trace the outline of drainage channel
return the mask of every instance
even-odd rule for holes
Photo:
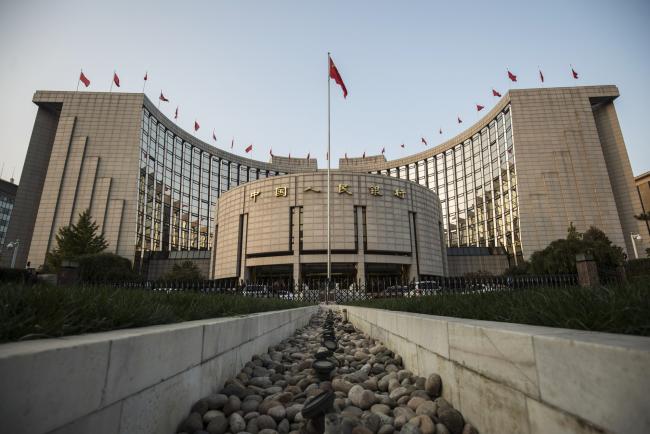
[[[321,309],[310,321],[308,325],[263,354],[253,357],[235,378],[228,380],[220,392],[199,400],[192,406],[191,413],[180,423],[177,433],[190,434],[384,434],[477,434],[477,430],[441,396],[442,382],[439,375],[433,374],[426,378],[417,376],[402,368],[402,359],[380,343],[364,335],[334,311]]]

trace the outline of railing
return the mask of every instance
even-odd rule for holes
[[[577,275],[560,275],[485,277],[476,278],[431,276],[421,281],[403,281],[396,279],[371,279],[364,283],[346,280],[336,280],[331,282],[329,288],[325,280],[309,280],[298,282],[286,280],[273,280],[249,282],[245,281],[238,282],[233,279],[182,281],[142,281],[109,283],[115,287],[141,289],[169,293],[189,291],[210,294],[237,295],[258,298],[274,298],[314,303],[327,301],[341,303],[378,298],[407,298],[445,294],[488,293],[529,289],[543,287],[561,288],[577,286]],[[95,282],[87,285],[107,285],[100,282]]]

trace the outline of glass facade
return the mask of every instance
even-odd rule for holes
[[[206,151],[184,140],[158,120],[150,111],[143,107],[139,165],[138,202],[136,245],[136,260],[152,256],[149,252],[162,252],[208,250],[212,248],[214,224],[213,207],[220,194],[243,183],[285,173],[248,166]]]
[[[510,106],[507,106],[479,132],[469,139],[433,156],[406,165],[373,172],[398,178],[411,180],[429,188],[437,193],[442,205],[446,241],[449,247],[502,247],[517,260],[522,256],[518,215],[517,178]]]
[[[4,193],[0,191],[0,246],[3,246],[5,243],[5,239],[10,219],[14,204],[14,195]]]

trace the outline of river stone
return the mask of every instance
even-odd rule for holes
[[[259,430],[268,429],[274,429],[278,426],[277,425],[275,421],[271,416],[267,415],[261,415],[256,419],[257,425]]]
[[[247,424],[246,431],[250,433],[251,434],[258,434],[259,430],[257,423],[257,419],[255,417],[254,419],[250,419]]]
[[[210,410],[220,410],[225,404],[228,400],[228,396],[227,396],[223,394],[212,394],[206,398],[207,403]]]
[[[478,430],[475,427],[468,423],[466,423],[463,429],[462,434],[478,434]]]
[[[264,430],[260,430],[258,434],[279,434],[276,430],[272,429],[262,429]]]
[[[407,423],[401,428],[400,433],[401,434],[423,434],[419,427],[413,424],[409,423]]]
[[[377,414],[370,412],[365,412],[361,417],[361,423],[369,430],[373,433],[376,433],[380,427],[382,423],[381,418]]]
[[[205,424],[209,424],[212,419],[219,415],[223,415],[224,414],[220,411],[216,410],[208,410],[203,416],[203,421]]]
[[[206,431],[211,434],[225,434],[228,428],[229,423],[225,415],[220,414],[213,418],[207,426]]]
[[[290,421],[294,421],[295,417],[303,408],[303,404],[293,404],[286,408],[286,415],[289,420]]]
[[[447,427],[451,434],[461,434],[465,424],[463,417],[460,412],[452,408],[448,408],[439,408],[437,414],[439,421]]]
[[[267,414],[269,409],[273,407],[279,406],[283,406],[283,404],[278,401],[274,400],[265,400],[260,403],[257,410],[260,414]]]
[[[374,413],[389,415],[391,409],[388,405],[382,404],[374,404],[373,406],[372,404],[370,411]]]
[[[409,424],[417,425],[423,434],[435,434],[436,431],[434,421],[433,423],[432,419],[425,415],[420,415],[413,418],[409,420]]]
[[[373,434],[373,432],[367,428],[363,426],[357,426],[352,429],[351,434]]]
[[[415,411],[418,407],[420,405],[426,400],[420,397],[413,397],[408,400],[407,405],[410,408]]]
[[[348,394],[349,399],[351,400],[352,404],[364,410],[369,409],[375,402],[375,397],[374,393],[368,390],[363,389],[363,387],[359,385],[354,385],[350,390]]]
[[[341,378],[335,378],[332,382],[332,386],[334,390],[335,391],[339,391],[344,393],[347,395],[352,387],[354,387],[352,383]]]
[[[425,383],[425,390],[432,398],[436,398],[440,396],[442,385],[442,380],[440,375],[434,373],[429,375]]]
[[[408,421],[412,418],[416,416],[415,415],[414,411],[407,407],[400,406],[393,409],[393,415],[397,418],[403,415],[407,422]]]
[[[389,393],[389,397],[392,399],[397,400],[401,397],[409,394],[409,392],[407,388],[403,387],[396,387]]]
[[[438,409],[447,408],[453,408],[453,406],[445,399],[441,397],[434,399],[434,404],[435,402],[438,408]]]
[[[436,426],[436,434],[450,434],[450,432],[447,428],[446,426],[441,423],[437,423]]]
[[[268,409],[267,414],[277,421],[280,421],[285,418],[286,415],[286,411],[285,407],[280,405],[281,406],[275,406]]]
[[[406,379],[411,379],[409,378],[413,375],[412,374],[410,371],[406,370],[399,370],[397,374],[397,377],[398,381],[402,382],[403,381]]]
[[[229,422],[230,430],[234,433],[238,433],[245,430],[246,428],[246,423],[242,416],[237,413],[234,413],[230,415]]]
[[[384,424],[386,425],[382,425],[378,431],[377,434],[393,434],[394,432],[394,426],[393,428],[392,424]]]
[[[231,382],[224,387],[221,391],[221,395],[222,394],[229,396],[234,395],[240,398],[244,398],[247,393],[246,388],[242,385],[237,383]]]
[[[290,424],[288,420],[287,419],[283,419],[277,426],[277,430],[279,434],[288,434],[290,430]]]
[[[431,401],[424,401],[417,407],[415,411],[416,415],[426,415],[431,418],[435,417],[437,412],[437,405],[435,402]]]
[[[198,413],[202,416],[209,410],[209,404],[207,399],[203,397],[203,399],[198,400],[192,407],[190,411]]]
[[[244,413],[245,414],[256,411],[259,405],[258,401],[252,399],[250,400],[245,400],[242,403],[240,408]]]
[[[192,412],[186,419],[182,421],[178,428],[178,432],[183,432],[194,433],[195,431],[203,429],[203,424],[202,415],[197,412]]]
[[[233,395],[231,396],[230,396],[223,408],[223,413],[227,416],[239,410],[240,410],[241,405],[241,401],[240,400],[237,396]]]
[[[269,377],[254,377],[249,380],[249,385],[255,386],[258,387],[265,389],[272,386],[274,384],[273,383]]]

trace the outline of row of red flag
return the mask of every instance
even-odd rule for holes
[[[331,57],[329,57],[329,79],[333,79],[340,87],[343,93],[344,99],[347,98],[348,92],[347,88],[338,70]],[[91,82],[81,69],[79,78],[79,82],[83,83],[85,87],[89,87]],[[113,85],[120,87],[120,80],[116,71],[114,71],[113,78],[111,85],[111,90]],[[507,76],[513,82],[517,82],[517,76],[507,68]],[[577,80],[579,76],[578,72],[570,65],[572,77]],[[169,98],[165,97],[161,89],[159,100],[162,102],[169,102]],[[492,96],[501,98],[502,94],[492,87]],[[538,69],[540,82],[544,84],[545,78],[541,69]],[[196,133],[201,127],[196,119],[193,126]],[[253,145],[251,144],[244,149],[247,154],[253,151]],[[486,107],[480,104],[476,104],[476,109],[478,113]],[[179,107],[177,106],[174,113],[174,120],[178,119]],[[427,141],[423,136],[420,141],[426,146],[429,146]],[[212,138],[216,143],[217,137],[213,128]],[[148,72],[146,72],[143,79],[145,83],[148,79]],[[457,116],[457,124],[463,122],[460,116]],[[230,148],[234,149],[234,137],[231,142]],[[270,157],[274,156],[271,148],[269,151]],[[381,154],[385,154],[385,147],[382,147]],[[439,134],[443,134],[442,128],[439,128]],[[406,148],[403,142],[399,147]],[[307,153],[307,159],[310,159],[310,153]],[[362,158],[366,156],[364,151]],[[345,153],[345,159],[347,159],[347,153]],[[329,159],[329,155],[327,155],[326,159]],[[289,152],[289,159],[291,157]]]

